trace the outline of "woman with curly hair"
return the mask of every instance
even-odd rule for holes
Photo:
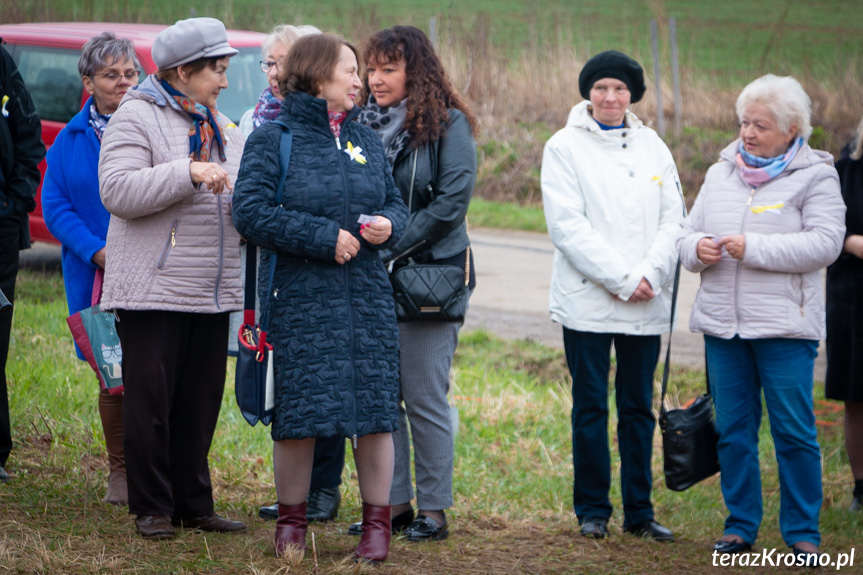
[[[411,212],[406,229],[400,240],[380,255],[393,268],[410,262],[452,264],[467,270],[470,291],[475,286],[475,275],[467,229],[466,216],[476,177],[476,142],[478,120],[452,86],[426,34],[411,26],[395,26],[372,35],[363,54],[366,67],[359,102],[366,107],[359,119],[381,136],[396,184]],[[457,346],[461,322],[429,321],[409,321],[399,317],[400,370],[400,428],[394,433],[395,469],[391,494],[393,531],[403,530],[408,541],[443,540],[449,536],[445,510],[453,505],[454,433],[448,399],[450,366]],[[418,516],[414,518],[408,422],[414,447]],[[360,534],[361,526],[355,523],[349,531]]]

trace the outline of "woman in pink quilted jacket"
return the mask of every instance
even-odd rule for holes
[[[749,84],[736,100],[741,136],[721,152],[720,161],[709,169],[680,241],[682,263],[688,270],[701,273],[701,284],[691,315],[690,329],[704,333],[711,390],[716,407],[722,492],[728,511],[724,533],[713,548],[721,554],[736,554],[752,548],[762,519],[762,497],[759,468],[758,433],[762,418],[762,391],[767,408],[778,465],[781,511],[779,520],[782,536],[797,557],[797,564],[817,565],[820,541],[819,514],[822,498],[820,449],[817,440],[813,407],[813,369],[819,340],[826,336],[821,270],[836,259],[842,248],[845,230],[843,202],[831,154],[812,149],[806,142],[811,133],[809,98],[795,78],[767,75]]]
[[[124,406],[123,415],[129,509],[136,516],[136,529],[144,539],[169,539],[175,537],[175,526],[218,532],[241,531],[246,525],[215,515],[207,457],[220,409],[226,373],[228,314],[242,308],[238,234],[231,223],[231,189],[238,172],[244,141],[242,134],[215,108],[220,91],[229,87],[225,74],[235,50],[228,43],[224,24],[210,17],[182,20],[159,33],[151,53],[160,70],[124,96],[103,138],[99,167],[100,195],[110,215],[102,308],[115,311],[123,353]]]

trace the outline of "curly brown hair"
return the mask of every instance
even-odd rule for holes
[[[411,26],[396,26],[375,33],[366,43],[363,54],[366,65],[373,60],[380,64],[405,61],[407,107],[404,125],[410,135],[410,147],[416,148],[441,139],[445,134],[449,108],[459,109],[466,116],[475,137],[479,134],[479,120],[464,100],[454,89],[428,37],[420,30]],[[363,87],[359,95],[358,103],[365,106],[371,94],[367,69],[363,74]]]

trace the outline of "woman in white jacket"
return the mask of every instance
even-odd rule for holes
[[[701,284],[691,315],[690,329],[704,333],[711,390],[715,404],[722,491],[728,512],[723,536],[713,548],[723,554],[746,552],[756,539],[762,516],[762,497],[759,468],[758,432],[762,418],[762,389],[770,420],[780,479],[780,527],[783,538],[802,562],[817,560],[820,537],[818,522],[822,498],[821,463],[813,410],[813,369],[819,339],[825,338],[825,313],[820,270],[834,261],[842,251],[845,229],[845,208],[831,154],[811,149],[805,142],[811,133],[809,98],[795,78],[767,75],[749,84],[736,100],[741,136],[721,152],[720,161],[709,169],[680,242],[682,264],[691,271],[701,273]]]
[[[612,512],[609,494],[611,464],[607,437],[608,387],[611,345],[615,346],[617,365],[615,380],[624,518],[623,531],[661,541],[673,541],[672,532],[655,521],[651,500],[651,456],[655,420],[651,410],[654,372],[658,361],[661,334],[669,330],[671,291],[677,254],[675,246],[686,214],[673,157],[661,139],[628,110],[629,103],[639,101],[645,90],[642,67],[620,52],[607,51],[590,58],[579,76],[579,89],[585,100],[573,107],[566,125],[547,142],[543,157],[541,181],[545,214],[550,236],[556,248],[550,297],[551,318],[562,325],[565,350],[573,384],[573,410],[574,509],[585,537],[603,538],[608,535],[607,523]]]

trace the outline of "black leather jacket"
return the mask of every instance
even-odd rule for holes
[[[466,217],[476,178],[477,163],[476,154],[476,145],[468,120],[461,111],[450,109],[446,132],[442,138],[417,150],[417,162],[413,193],[409,190],[412,174],[414,151],[409,145],[398,155],[393,168],[395,183],[410,211],[407,227],[400,240],[390,250],[381,250],[381,257],[386,261],[396,258],[401,260],[409,256],[419,262],[446,259],[463,252],[470,244],[467,232]]]
[[[14,218],[20,227],[19,249],[30,247],[30,240],[27,214],[36,207],[35,196],[41,177],[38,166],[45,155],[45,148],[41,138],[41,125],[32,100],[11,55],[0,46],[0,97],[2,101],[0,119],[0,219]]]

